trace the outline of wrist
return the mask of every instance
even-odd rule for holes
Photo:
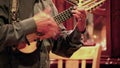
[[[36,26],[35,22],[33,18],[30,18],[26,19],[22,21],[20,21],[20,23],[24,29],[25,34],[28,34],[36,32]]]

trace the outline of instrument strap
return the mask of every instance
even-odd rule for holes
[[[17,17],[18,5],[18,0],[12,0],[11,13],[12,11],[12,21],[17,21]]]

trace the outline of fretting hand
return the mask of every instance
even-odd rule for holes
[[[79,9],[76,5],[71,12],[73,13],[73,15],[77,20],[77,27],[81,33],[82,32],[85,30],[86,26],[86,11],[83,9]]]

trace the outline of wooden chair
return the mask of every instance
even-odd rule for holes
[[[62,57],[54,54],[52,53],[50,53],[50,59],[55,59],[59,62],[56,64],[58,64],[57,68],[63,68],[63,60],[65,60],[65,68],[86,68],[87,60],[92,60],[91,64],[92,62],[92,68],[99,68],[100,66],[100,59],[101,53],[102,49],[101,51],[101,46],[96,46],[98,45],[94,46],[84,46],[79,49],[69,58]],[[79,66],[80,62],[81,60],[81,67]]]

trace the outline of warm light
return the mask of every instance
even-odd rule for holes
[[[101,45],[102,46],[102,50],[105,51],[107,50],[106,43],[106,39],[105,38],[100,42],[96,43],[96,45]]]
[[[93,38],[96,39],[97,37],[97,35],[93,35]]]
[[[104,51],[107,50],[106,43],[106,39],[104,38],[101,42],[102,48]]]

